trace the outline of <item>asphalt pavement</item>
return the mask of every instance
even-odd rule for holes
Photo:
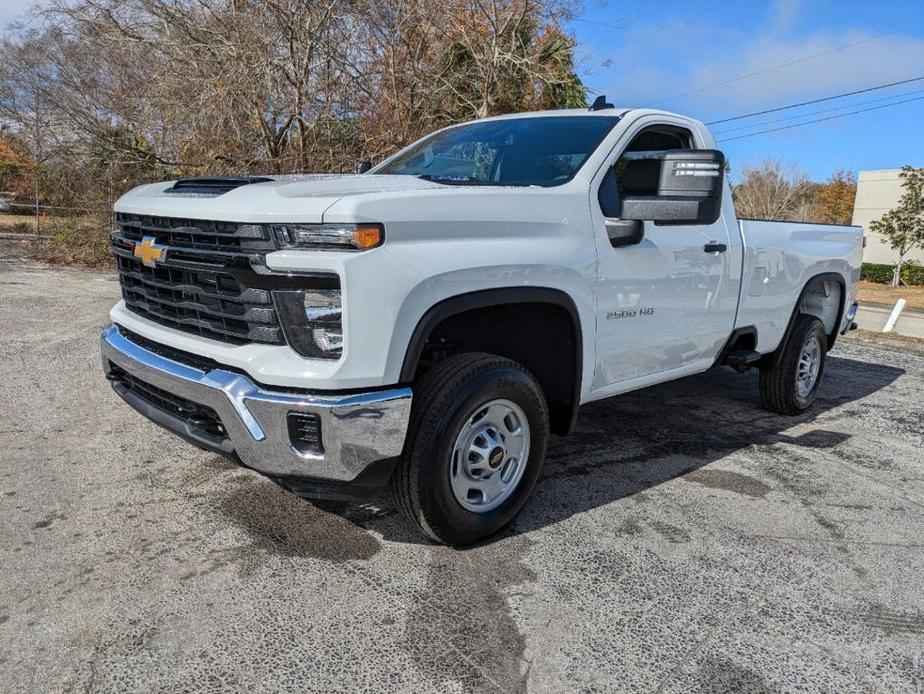
[[[96,338],[119,291],[113,274],[46,268],[0,253],[0,692],[851,692],[921,692],[924,685],[924,359],[920,345],[866,335],[842,340],[831,355],[818,403],[810,414],[788,419],[760,409],[755,374],[739,375],[725,368],[584,407],[575,436],[553,440],[543,478],[524,512],[508,532],[476,548],[458,552],[423,541],[384,497],[362,506],[318,508],[246,469],[192,447],[142,419],[113,395],[101,372]]]

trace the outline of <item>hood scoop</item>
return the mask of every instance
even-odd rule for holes
[[[274,179],[265,177],[245,176],[238,177],[191,177],[177,180],[172,187],[168,188],[162,192],[173,194],[202,195],[218,196],[245,185],[270,182]]]

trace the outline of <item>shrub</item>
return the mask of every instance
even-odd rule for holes
[[[903,264],[902,271],[902,281],[908,285],[924,285],[924,265],[916,261],[907,261]]]
[[[895,266],[887,264],[863,263],[861,273],[861,278],[874,283],[891,284]],[[924,265],[914,261],[904,261],[902,269],[902,281],[907,285],[924,285]]]
[[[894,270],[894,266],[887,264],[863,263],[861,271],[861,278],[868,281],[887,284],[892,282]]]

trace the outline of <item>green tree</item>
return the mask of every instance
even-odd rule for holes
[[[827,179],[826,183],[814,184],[813,189],[814,204],[812,212],[812,221],[823,223],[847,225],[851,223],[857,187],[857,180],[852,172],[844,170],[838,170]]]
[[[906,256],[916,248],[924,248],[924,168],[916,168],[904,166],[900,175],[904,191],[897,206],[870,224],[870,230],[886,237],[883,241],[898,253],[898,261],[894,271],[892,285],[897,287],[901,282],[901,270]]]

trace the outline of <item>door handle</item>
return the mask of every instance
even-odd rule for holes
[[[719,253],[727,251],[727,245],[723,243],[711,242],[704,245],[703,250],[708,253]]]

